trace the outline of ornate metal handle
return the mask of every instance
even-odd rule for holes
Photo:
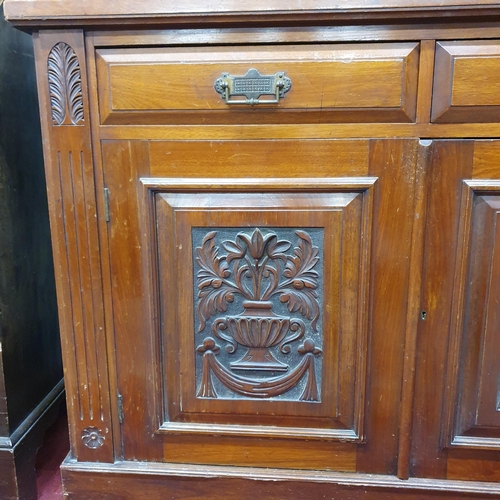
[[[243,76],[232,76],[228,73],[223,73],[221,77],[217,79],[214,85],[215,90],[220,94],[227,104],[244,104],[248,105],[267,104],[277,104],[281,98],[285,98],[285,93],[289,91],[292,85],[291,79],[285,76],[285,72],[278,72],[274,75],[261,75],[259,71],[255,69],[251,69]],[[258,99],[266,95],[272,95],[275,99]],[[230,99],[234,96],[245,96],[245,99]]]

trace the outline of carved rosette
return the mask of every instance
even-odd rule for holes
[[[101,447],[104,443],[105,437],[102,433],[100,429],[92,426],[93,427],[87,427],[83,429],[82,434],[82,440],[85,446],[91,449],[96,449]]]
[[[203,358],[197,396],[203,398],[218,398],[212,375],[227,389],[236,394],[252,398],[274,398],[301,386],[300,401],[316,401],[320,400],[317,383],[315,358],[321,356],[321,348],[316,346],[319,334],[317,328],[320,317],[320,308],[318,290],[320,286],[319,249],[305,230],[295,230],[297,244],[292,249],[292,242],[279,238],[275,232],[256,229],[251,234],[239,232],[234,239],[227,239],[216,245],[217,231],[212,231],[204,235],[200,246],[196,248],[198,335],[210,329],[213,337],[206,337],[196,349]],[[316,339],[308,338],[298,347],[291,346],[305,336],[309,327]],[[224,357],[214,338],[226,344]],[[234,373],[235,371],[256,373],[257,377]],[[233,313],[222,316],[230,307]],[[240,347],[244,348],[243,356],[237,352]],[[277,372],[287,372],[277,377]],[[218,255],[223,248],[225,255]],[[275,357],[280,353],[281,360]]]
[[[63,42],[59,42],[51,50],[48,56],[48,75],[52,122],[55,126],[68,125],[81,125],[84,121],[84,113],[83,100],[82,81],[80,65],[75,51],[67,44]]]

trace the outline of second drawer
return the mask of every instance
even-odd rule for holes
[[[439,42],[436,46],[436,59],[434,77],[432,112],[432,122],[437,123],[477,123],[500,122],[500,42],[496,40],[480,40],[478,41],[461,41]]]

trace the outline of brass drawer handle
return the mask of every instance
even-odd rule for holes
[[[228,73],[222,73],[221,77],[217,79],[214,85],[215,90],[220,94],[227,104],[243,104],[247,105],[268,104],[277,104],[281,98],[285,98],[285,93],[289,91],[292,85],[291,79],[285,76],[285,72],[278,72],[274,75],[261,75],[259,71],[255,69],[251,69],[243,76],[232,76]],[[274,99],[258,99],[262,96],[274,96]],[[245,96],[245,99],[230,99],[234,96]]]

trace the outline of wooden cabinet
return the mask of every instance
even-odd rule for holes
[[[167,6],[151,0],[135,6],[111,5],[95,0],[86,4],[6,0],[10,20],[34,29],[34,36],[70,418],[72,450],[62,469],[68,498],[298,498],[496,498],[499,494],[499,381],[498,348],[500,268],[497,223],[499,186],[496,51],[500,40],[500,22],[483,20],[500,9],[490,2],[339,2],[337,7],[293,5],[277,10],[258,1],[246,10],[235,4]]]

